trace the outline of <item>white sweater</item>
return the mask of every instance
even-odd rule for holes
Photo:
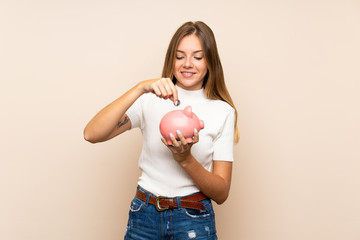
[[[162,143],[159,127],[161,118],[169,111],[183,109],[190,104],[192,111],[197,115],[199,119],[204,121],[204,129],[199,131],[199,142],[193,145],[191,151],[196,160],[208,171],[212,171],[212,166],[213,160],[218,161],[233,161],[234,110],[230,105],[223,101],[219,100],[210,100],[205,97],[203,89],[195,91],[188,91],[176,86],[181,104],[180,106],[175,107],[172,101],[161,99],[150,93],[140,96],[126,113],[130,119],[132,128],[139,127],[143,135],[143,143],[142,150],[139,161],[139,166],[142,171],[142,175],[139,179],[138,184],[143,188],[158,196],[165,196],[172,197],[188,195],[200,191],[193,181],[182,168],[173,158],[171,151]]]

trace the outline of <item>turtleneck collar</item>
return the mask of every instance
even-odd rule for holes
[[[178,96],[181,103],[190,103],[188,104],[194,103],[206,101],[207,99],[204,93],[204,89],[202,88],[199,90],[191,90],[193,91],[186,90],[176,85],[175,85],[178,91]]]

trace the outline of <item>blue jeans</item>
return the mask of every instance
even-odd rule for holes
[[[124,239],[127,240],[131,239],[136,240],[185,240],[189,239],[204,240],[217,240],[214,211],[213,210],[211,200],[207,199],[201,201],[205,206],[206,210],[203,211],[199,210],[181,208],[165,210],[161,212],[157,211],[155,206],[147,202],[151,194],[140,187],[138,187],[139,190],[148,194],[147,201],[142,201],[136,197],[132,200],[129,213],[129,217],[126,234]]]

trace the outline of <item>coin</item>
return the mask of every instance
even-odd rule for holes
[[[178,100],[174,102],[175,107],[176,106],[179,106],[180,104],[180,100]]]

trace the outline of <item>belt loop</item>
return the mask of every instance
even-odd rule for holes
[[[180,197],[176,197],[177,202],[177,206],[180,210],[181,206],[181,202]]]
[[[151,195],[150,193],[147,193],[147,196],[145,204],[147,206],[149,204],[149,200]]]

